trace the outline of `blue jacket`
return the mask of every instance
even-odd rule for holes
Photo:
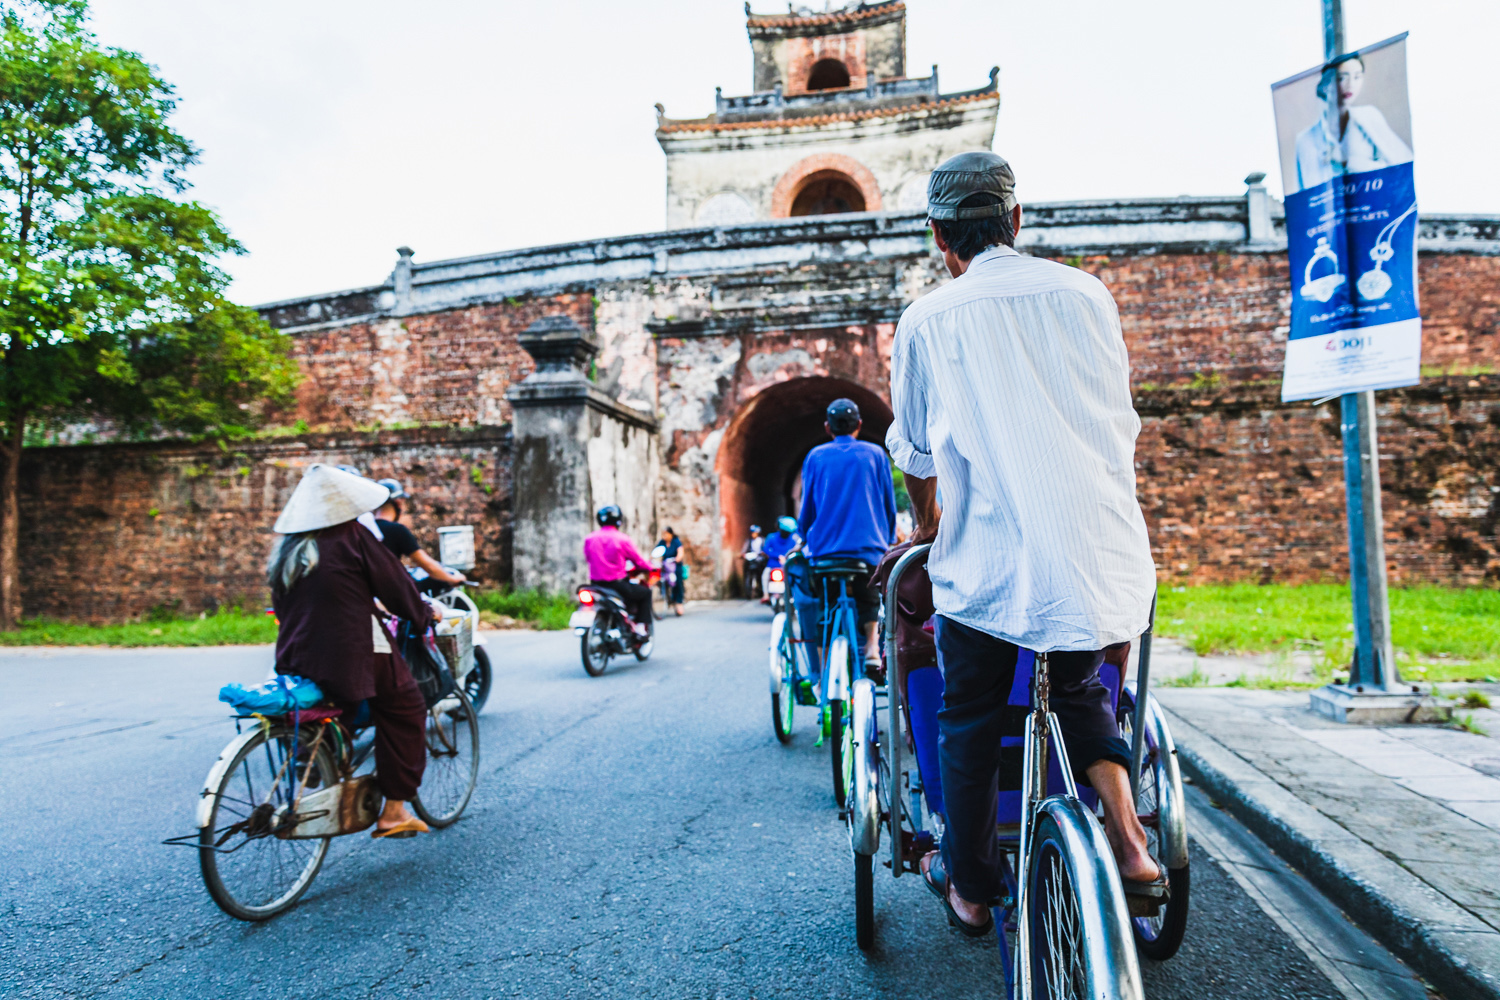
[[[813,449],[805,459],[802,471],[803,500],[798,524],[810,555],[815,558],[838,556],[860,558],[874,565],[895,540],[896,507],[889,460],[883,448],[847,435]]]
[[[784,556],[795,548],[800,539],[796,534],[788,534],[783,536],[779,530],[770,534],[764,541],[762,547],[762,553],[767,557],[769,565],[780,565]]]

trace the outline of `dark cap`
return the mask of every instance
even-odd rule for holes
[[[847,398],[839,398],[828,405],[826,412],[826,419],[829,426],[836,434],[851,434],[861,420],[861,416],[857,403]]]
[[[930,176],[927,189],[928,204],[927,213],[930,219],[951,220],[995,217],[1010,213],[1017,203],[1014,192],[1015,178],[1007,161],[992,152],[974,151],[958,154],[943,162]],[[979,193],[994,194],[1000,201],[995,205],[959,209],[960,203],[970,196]]]

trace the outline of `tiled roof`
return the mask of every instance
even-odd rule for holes
[[[913,112],[943,110],[955,106],[998,97],[998,91],[985,91],[936,101],[842,113],[738,122],[722,123],[712,116],[706,119],[671,122],[658,126],[658,133],[702,132],[709,131],[737,131],[796,127],[897,116]]]
[[[904,9],[905,3],[896,2],[851,10],[830,11],[826,13],[806,15],[791,14],[779,15],[750,15],[747,22],[749,28],[785,28],[818,27],[856,22],[897,12]]]

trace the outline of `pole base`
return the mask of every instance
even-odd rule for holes
[[[1310,709],[1339,723],[1371,725],[1446,722],[1451,718],[1451,707],[1430,696],[1414,692],[1393,692],[1370,688],[1360,691],[1350,686],[1331,684],[1310,692]]]

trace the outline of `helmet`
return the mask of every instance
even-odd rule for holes
[[[788,516],[783,516],[779,518],[777,523],[779,530],[788,534],[795,533],[798,527],[798,523],[795,518]]]
[[[364,474],[351,465],[341,464],[334,467],[340,471],[341,471],[364,478]]]
[[[852,400],[845,398],[839,398],[830,403],[826,411],[826,419],[830,429],[835,435],[845,435],[854,433],[861,420],[859,408]]]
[[[613,526],[617,527],[623,522],[623,515],[621,509],[616,505],[610,504],[599,509],[596,515],[598,523],[602,526]]]
[[[761,532],[761,527],[757,524],[753,524],[749,526],[749,532],[753,534]]]
[[[386,487],[389,492],[389,499],[394,500],[404,498],[408,496],[399,481],[391,478],[385,478],[377,481],[379,485]]]

